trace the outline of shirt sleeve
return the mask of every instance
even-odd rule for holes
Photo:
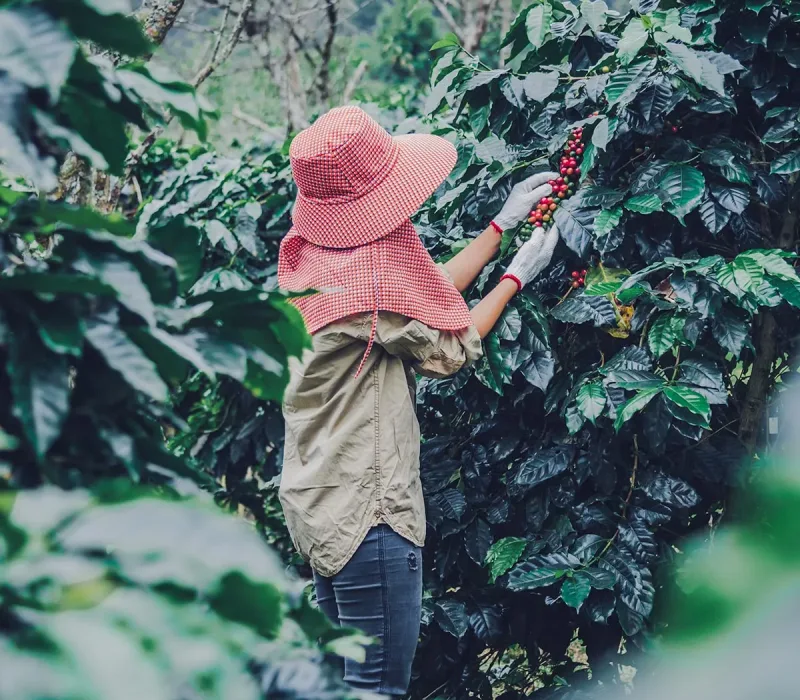
[[[381,312],[378,318],[375,342],[391,354],[411,363],[416,372],[424,376],[435,378],[441,378],[453,375],[461,369],[472,364],[482,356],[482,347],[480,338],[474,326],[457,331],[443,331],[431,328],[420,321],[390,312]]]

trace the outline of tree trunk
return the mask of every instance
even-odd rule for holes
[[[157,45],[161,45],[165,38],[174,24],[178,16],[184,5],[185,0],[146,0],[143,9],[146,13],[142,22],[145,31],[152,41]]]
[[[739,438],[750,455],[755,451],[772,380],[772,369],[778,354],[777,334],[779,330],[772,309],[763,309],[757,316],[755,326],[757,330],[754,343],[756,355],[752,367],[739,423]],[[797,240],[799,193],[796,186],[798,176],[793,176],[790,182],[790,191],[777,240],[765,241],[766,244],[786,250],[793,250]]]

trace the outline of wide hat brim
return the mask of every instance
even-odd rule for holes
[[[319,246],[334,248],[351,248],[369,243],[388,235],[420,208],[451,172],[457,160],[457,151],[450,142],[438,136],[421,134],[411,134],[392,138],[397,147],[396,160],[384,179],[360,197],[346,202],[324,203],[308,199],[299,193],[292,214],[293,226],[302,237]]]

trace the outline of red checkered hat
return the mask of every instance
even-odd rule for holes
[[[331,110],[293,140],[290,151],[292,170],[299,192],[293,212],[293,228],[281,243],[278,274],[281,288],[296,291],[313,288],[324,292],[295,300],[312,334],[335,320],[354,314],[373,310],[373,335],[378,310],[393,311],[416,319],[441,331],[467,328],[473,322],[463,298],[430,257],[408,219],[444,180],[456,162],[456,150],[447,140],[431,135],[410,135],[393,138],[360,108],[344,107]]]

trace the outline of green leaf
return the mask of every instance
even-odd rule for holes
[[[622,65],[628,65],[637,55],[647,42],[648,35],[648,31],[640,17],[632,20],[625,28],[620,38],[617,48],[617,57]]]
[[[476,376],[480,382],[502,396],[504,385],[510,383],[513,370],[510,356],[501,349],[499,336],[492,332],[484,339],[484,358],[478,365],[476,369]]]
[[[683,330],[686,321],[686,317],[676,314],[662,314],[655,319],[648,333],[648,346],[655,357],[658,358],[670,349],[683,338]]]
[[[578,410],[594,425],[597,419],[601,416],[606,404],[606,395],[605,391],[599,382],[583,384],[580,389],[576,398]]]
[[[720,95],[725,95],[724,78],[713,63],[700,52],[695,51],[683,44],[674,42],[661,42],[669,58],[676,67],[698,84],[711,90]]]
[[[464,603],[449,598],[437,601],[434,616],[440,628],[444,631],[458,639],[464,636],[468,629],[468,618]]]
[[[528,13],[526,17],[526,30],[528,39],[533,46],[538,49],[543,45],[549,32],[552,20],[552,7],[549,2],[541,2],[532,8]]]
[[[796,282],[792,282],[779,278],[770,276],[769,282],[777,289],[783,299],[797,308],[800,308],[800,283]]]
[[[591,585],[586,577],[576,575],[564,580],[561,587],[561,598],[567,605],[579,611],[591,591]]]
[[[706,195],[703,200],[699,208],[699,214],[704,224],[712,234],[716,235],[722,231],[729,222],[732,215],[730,211],[719,204],[710,196]]]
[[[609,106],[624,105],[631,101],[645,85],[654,72],[656,65],[656,59],[645,59],[632,64],[626,68],[617,71],[610,76],[605,92]]]
[[[148,242],[174,259],[177,265],[177,274],[180,294],[185,294],[194,284],[197,280],[201,270],[203,255],[203,250],[201,245],[202,235],[200,228],[189,223],[181,217],[176,217],[160,227],[148,229]]]
[[[576,197],[573,201],[568,200],[556,209],[554,220],[560,236],[570,249],[583,259],[590,249],[594,236],[593,226],[598,210],[582,207],[580,203],[580,199]]]
[[[615,430],[619,431],[623,425],[631,419],[635,414],[643,409],[656,396],[661,392],[661,387],[653,387],[655,388],[646,389],[639,392],[617,409],[617,417],[615,421]]]
[[[623,204],[624,208],[637,213],[644,214],[650,214],[658,211],[662,211],[662,202],[656,194],[652,193],[648,193],[634,196],[630,198]]]
[[[582,294],[573,294],[565,300],[551,309],[550,314],[556,319],[566,323],[580,324],[590,322],[597,327],[616,325],[616,316],[613,305],[609,299],[603,296],[590,296]]]
[[[524,92],[528,99],[540,102],[544,101],[557,89],[559,82],[559,74],[553,70],[549,72],[542,72],[532,73],[526,76],[522,81]]]
[[[35,6],[23,6],[0,10],[0,71],[4,71],[12,78],[32,88],[42,88],[48,91],[51,103],[57,102],[62,88],[67,79],[78,45],[60,23],[50,14]]]
[[[550,567],[538,566],[532,562],[522,562],[510,571],[507,585],[510,590],[515,591],[520,591],[531,590],[552,584],[563,578],[566,572],[564,569],[558,569]]]
[[[600,31],[606,24],[607,20],[608,6],[603,0],[582,0],[580,8],[581,15],[585,20],[594,33]]]
[[[630,272],[626,269],[608,267],[601,263],[589,269],[586,274],[584,293],[587,296],[593,296],[604,295],[616,292],[623,280],[629,276]]]
[[[27,438],[37,457],[42,458],[58,438],[69,411],[69,366],[66,356],[51,353],[38,341],[29,328],[15,328],[9,349],[7,368],[13,400],[13,413],[20,422]]]
[[[497,324],[494,330],[501,339],[512,341],[516,340],[522,328],[522,323],[520,313],[515,307],[507,307]]]
[[[497,69],[493,70],[477,70],[467,82],[464,88],[465,91],[469,91],[488,84],[507,74],[508,71],[501,69]]]
[[[800,148],[797,148],[779,157],[772,162],[770,169],[771,174],[792,174],[800,171]]]
[[[436,51],[440,49],[447,48],[456,48],[460,46],[460,43],[457,36],[452,33],[448,33],[441,39],[435,43],[431,46],[430,51]]]
[[[238,248],[238,243],[232,232],[220,221],[213,219],[205,223],[205,231],[209,241],[212,246],[216,246],[221,240],[225,248],[231,254],[235,253]]]
[[[749,325],[742,319],[735,315],[724,306],[722,309],[711,317],[712,323],[711,325],[712,333],[722,348],[731,353],[736,357],[740,355],[749,335]]]
[[[130,5],[122,9],[123,3],[112,1],[107,4],[100,0],[95,0],[85,3],[78,1],[44,0],[47,6],[62,16],[75,36],[89,41],[112,52],[132,57],[146,56],[154,51],[154,46],[144,33],[142,24],[135,16],[127,16],[130,12]]]
[[[97,318],[87,321],[86,339],[100,353],[111,368],[120,374],[132,388],[143,393],[156,401],[165,402],[168,397],[168,388],[160,376],[153,362],[147,358],[140,348],[129,339],[118,325],[118,320],[114,314],[101,319]]]
[[[658,387],[664,384],[664,380],[652,372],[640,369],[614,369],[608,373],[608,380],[621,388],[638,390]]]
[[[518,562],[528,543],[525,538],[511,537],[507,537],[499,540],[492,545],[487,553],[485,561],[486,565],[490,567],[491,583],[507,572]]]
[[[595,220],[595,235],[598,237],[603,237],[617,227],[621,220],[623,211],[621,207],[615,207],[615,208],[604,210],[599,213]]]
[[[663,174],[659,182],[660,195],[666,202],[666,210],[672,214],[683,224],[685,216],[699,206],[702,200],[705,189],[705,180],[703,174],[695,168],[687,165],[672,165]]]
[[[244,249],[253,256],[258,256],[259,252],[257,241],[257,217],[254,217],[244,209],[238,212],[236,219],[235,232],[236,238]]]
[[[668,386],[663,388],[663,393],[666,398],[676,404],[704,418],[707,423],[710,418],[711,412],[710,406],[705,396],[694,390],[684,386]]]
[[[275,639],[283,624],[283,615],[284,597],[279,589],[270,583],[251,580],[240,571],[231,571],[222,577],[214,590],[209,593],[208,600],[211,609],[223,618],[250,628],[265,639]]]
[[[725,186],[714,184],[710,187],[712,195],[721,206],[734,213],[740,214],[744,212],[750,200],[750,196],[748,190],[742,187],[730,186]]]
[[[557,476],[568,469],[571,457],[565,449],[555,447],[541,449],[523,462],[519,467],[514,477],[513,483],[522,490],[525,491]]]

